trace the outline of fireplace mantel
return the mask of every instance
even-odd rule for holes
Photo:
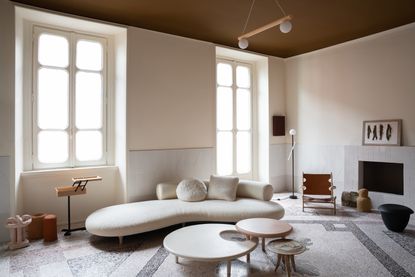
[[[390,203],[401,204],[409,207],[415,210],[415,147],[381,146],[345,146],[344,174],[344,191],[357,191],[359,188],[359,161],[367,161],[393,163],[402,163],[404,166],[404,174],[403,178],[404,182],[404,194],[400,195],[388,193],[376,192],[370,192],[369,195],[372,201],[373,208],[377,208],[380,204]]]

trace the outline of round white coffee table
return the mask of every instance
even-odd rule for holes
[[[231,270],[231,261],[239,257],[246,255],[256,248],[257,244],[257,240],[249,240],[237,232],[234,225],[222,224],[200,224],[182,228],[174,231],[166,236],[163,242],[164,248],[176,257],[176,263],[178,263],[178,257],[185,258],[197,261],[208,261],[212,262],[227,261],[227,275],[230,276]]]
[[[289,224],[275,219],[265,218],[251,218],[239,221],[238,221],[236,225],[236,229],[240,232],[247,235],[247,236],[254,237],[262,238],[262,250],[265,251],[265,238],[275,238],[279,237],[283,238],[289,234],[292,230],[292,226]]]

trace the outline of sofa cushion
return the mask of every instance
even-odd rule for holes
[[[156,191],[157,199],[162,200],[169,199],[173,199],[177,198],[176,191],[177,185],[176,183],[166,182],[164,183],[159,183],[156,188]]]
[[[272,199],[273,195],[273,189],[272,185],[262,182],[246,180],[240,180],[238,185],[237,192],[237,197],[247,198],[251,198],[261,200],[268,201]]]
[[[207,196],[207,199],[215,199],[220,200],[235,201],[236,197],[237,188],[239,179],[238,177],[226,176],[219,176],[211,175],[210,178]]]
[[[179,183],[176,190],[177,198],[183,201],[193,202],[197,201],[201,201],[205,199],[207,194],[207,189],[205,184],[201,181],[197,179],[185,179]]]

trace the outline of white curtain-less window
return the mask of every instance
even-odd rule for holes
[[[223,60],[217,60],[217,113],[216,117],[217,135],[216,141],[217,149],[217,173],[221,175],[236,175],[247,178],[252,178],[252,78],[251,65]]]
[[[106,164],[106,63],[106,40],[98,37],[39,27],[34,27],[33,78],[33,163],[34,169],[45,168],[70,167]]]

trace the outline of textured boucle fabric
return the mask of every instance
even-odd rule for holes
[[[235,201],[236,197],[237,188],[239,181],[239,177],[227,176],[219,176],[211,175],[210,178],[208,190],[207,199],[225,200],[230,201]]]
[[[193,202],[200,201],[204,200],[206,198],[207,194],[207,189],[205,184],[201,181],[197,179],[185,179],[179,183],[176,190],[177,198],[183,201]]]
[[[178,183],[174,183],[164,182],[166,183],[161,183],[157,184],[156,191],[157,199],[162,200],[169,199],[173,199],[177,198],[176,192],[177,184]]]

